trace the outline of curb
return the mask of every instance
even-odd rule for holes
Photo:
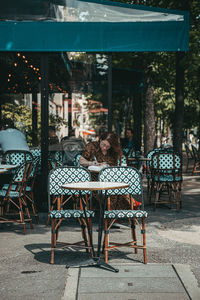
[[[62,300],[76,300],[76,298],[78,287],[79,272],[79,268],[69,268],[68,271],[67,279],[65,285],[64,294],[61,299]]]

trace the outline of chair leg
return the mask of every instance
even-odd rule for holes
[[[32,230],[34,228],[32,222],[32,221],[29,210],[27,204],[26,200],[25,199],[24,197],[23,200],[23,201],[25,209],[26,214],[30,222],[30,226]]]
[[[182,207],[182,201],[181,188],[181,183],[179,183],[178,188],[178,195],[180,207],[181,210]]]
[[[50,207],[50,211],[52,211],[54,207],[55,202],[56,204],[57,198],[58,197],[54,197],[54,199],[52,199],[52,202]],[[48,220],[47,218],[46,226],[48,226],[50,221],[50,216],[48,213]]]
[[[23,226],[24,232],[24,236],[26,233],[26,227],[24,219],[24,215],[23,210],[22,201],[20,197],[19,200],[19,214],[21,222]]]
[[[92,220],[90,217],[88,220],[90,231],[91,233],[92,227]],[[90,248],[90,252],[92,258],[94,255],[94,254],[92,250],[92,248]],[[88,243],[89,247],[91,247],[90,239],[88,237]]]
[[[145,218],[142,218],[142,232],[143,246],[143,250],[144,264],[147,264],[147,258],[146,243],[146,236],[145,229],[146,231],[145,226]]]
[[[55,221],[53,218],[51,221],[51,264],[54,264],[54,258],[56,243],[56,236],[55,225]]]
[[[81,226],[82,237],[84,241],[85,245],[85,247],[88,247],[88,243],[86,231],[86,224],[84,219],[79,219],[79,222]],[[86,248],[86,252],[88,252],[88,248]]]
[[[154,181],[152,180],[150,181],[149,192],[149,198],[148,201],[150,205],[151,203],[151,199],[154,188]]]
[[[108,243],[109,239],[108,226],[108,220],[106,219],[105,218],[104,223],[105,235],[104,242],[104,246],[105,258],[105,262],[108,263]]]
[[[150,181],[148,178],[147,187],[147,200],[149,204],[151,204],[151,200],[150,189]]]
[[[131,219],[129,219],[129,220],[131,227],[132,238],[136,247],[135,248],[135,254],[139,253],[138,252],[137,243],[136,231],[135,218]]]
[[[31,204],[32,211],[35,218],[37,224],[39,224],[39,219],[37,211],[35,204],[34,198],[34,194],[32,190],[30,193],[30,195],[26,193],[25,196],[26,198]]]
[[[172,192],[173,188],[172,187],[168,185],[169,195],[169,199],[170,207],[172,210],[173,205],[173,201],[172,198],[173,190]]]
[[[56,238],[56,242],[58,240],[59,230],[61,222],[62,224],[62,219],[61,219],[57,221],[56,220],[55,224]]]
[[[158,202],[159,198],[160,191],[159,184],[156,184],[156,193],[154,203],[154,212],[156,210],[156,206]]]

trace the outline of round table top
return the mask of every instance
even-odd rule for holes
[[[15,165],[9,164],[0,164],[0,169],[8,169],[6,170],[16,168],[19,166],[16,164]]]
[[[91,165],[93,166],[89,166],[88,169],[90,172],[100,173],[99,172],[106,166],[101,166]]]
[[[92,181],[90,182],[77,182],[65,184],[62,185],[63,188],[71,190],[88,190],[92,191],[103,190],[117,189],[124,188],[128,188],[130,184],[118,182],[106,182]]]
[[[0,172],[0,174],[8,172],[8,169],[2,169],[1,167]]]
[[[133,161],[137,160],[142,161],[151,161],[151,159],[149,158],[141,157],[135,158],[137,157],[132,157],[128,158],[129,161]]]

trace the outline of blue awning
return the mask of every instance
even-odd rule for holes
[[[79,51],[90,52],[120,52],[143,51],[188,51],[189,45],[189,13],[184,11],[169,10],[137,5],[130,5],[118,2],[95,0],[91,1],[77,0],[54,0],[49,1],[45,0],[19,0],[17,1],[7,0],[0,14],[0,51],[43,51],[47,52],[70,51],[75,52]],[[31,15],[31,7],[35,9]],[[12,2],[11,7],[8,2]]]

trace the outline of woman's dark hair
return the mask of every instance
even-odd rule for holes
[[[100,141],[107,140],[109,143],[111,147],[109,150],[110,154],[112,154],[116,160],[120,157],[122,156],[122,152],[120,144],[119,137],[114,133],[105,132],[103,133],[102,133],[99,139]]]

